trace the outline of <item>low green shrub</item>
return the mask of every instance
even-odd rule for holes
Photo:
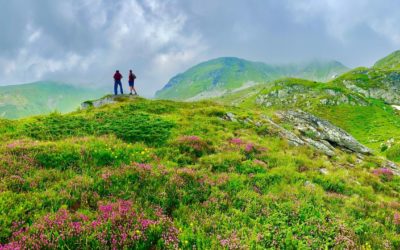
[[[338,179],[334,177],[326,176],[318,176],[313,178],[313,182],[320,185],[325,191],[338,193],[343,194],[349,194],[352,192],[351,191],[350,187],[346,185],[346,183],[342,180]]]
[[[203,139],[203,138],[196,136],[181,136],[175,140],[170,146],[175,147],[180,151],[178,152],[182,155],[188,156],[183,160],[188,160],[188,162],[180,162],[181,164],[188,163],[188,164],[196,162],[198,158],[202,157],[204,155],[209,154],[213,152],[213,148],[211,142]]]
[[[240,166],[242,162],[245,158],[241,153],[237,152],[227,152],[223,153],[220,153],[208,155],[205,156],[200,159],[200,164],[205,167],[212,170],[214,172],[231,172],[235,171],[236,168],[240,168]]]
[[[249,174],[266,173],[268,168],[267,169],[267,165],[265,162],[258,160],[247,160],[243,162],[240,162],[242,163],[236,165],[236,172],[244,174]]]
[[[35,120],[25,123],[21,130],[23,134],[32,138],[40,140],[57,140],[75,136],[102,135],[115,135],[119,138],[129,142],[144,142],[150,145],[159,145],[164,143],[170,136],[170,130],[174,127],[174,123],[142,113],[128,114],[123,114],[120,110],[115,113],[107,112],[100,112],[95,114],[95,118],[91,119],[76,115],[62,115],[55,113],[48,116],[39,117]]]
[[[397,144],[391,147],[392,148],[387,149],[386,154],[387,158],[393,161],[400,162],[400,144]]]
[[[170,137],[170,130],[174,127],[174,123],[145,114],[138,113],[133,115],[126,115],[122,113],[114,115],[110,115],[109,113],[104,113],[102,114],[98,114],[97,119],[97,124],[95,127],[96,134],[113,134],[122,139],[128,142],[144,142],[150,145],[161,145]]]

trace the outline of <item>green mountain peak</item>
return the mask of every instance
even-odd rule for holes
[[[319,81],[328,81],[340,74],[348,71],[348,68],[336,61],[329,61],[315,60],[310,62],[298,64],[277,65],[267,64],[260,62],[255,62],[235,57],[221,57],[201,63],[174,77],[167,83],[163,89],[157,91],[156,97],[160,99],[195,100],[220,96],[228,92],[236,91],[256,85],[265,83],[285,77],[295,77]]]
[[[394,52],[383,58],[375,63],[374,67],[376,68],[395,69],[400,69],[400,50],[398,50]]]

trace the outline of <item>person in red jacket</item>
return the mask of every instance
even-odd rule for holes
[[[134,82],[136,78],[136,77],[135,73],[134,75],[131,69],[129,72],[129,79],[128,79],[130,91],[130,95],[132,95],[132,91],[134,91],[135,95],[137,95],[137,93],[134,86]]]
[[[116,70],[116,71],[113,78],[114,78],[114,94],[117,95],[118,95],[118,86],[119,84],[121,94],[123,94],[123,90],[121,80],[124,77],[120,74],[119,70]]]

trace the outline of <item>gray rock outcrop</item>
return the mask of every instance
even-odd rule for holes
[[[360,143],[352,136],[342,129],[335,126],[327,121],[302,111],[291,111],[278,112],[277,115],[283,120],[293,125],[295,130],[297,130],[302,134],[298,137],[308,144],[327,153],[328,155],[332,155],[334,148],[338,148],[344,151],[347,151],[364,154],[372,154],[371,150]]]
[[[322,89],[315,88],[299,85],[278,85],[278,89],[272,90],[266,94],[262,94],[258,95],[255,102],[258,105],[266,107],[275,106],[297,106],[299,105],[307,107],[311,106],[313,104],[309,100],[317,100],[317,103],[324,105],[335,106],[343,104],[346,104],[354,106],[367,106],[368,102],[358,94],[348,93],[347,94],[341,91],[332,89]]]
[[[400,71],[394,71],[390,72],[372,69],[369,70],[364,70],[356,71],[353,73],[363,75],[368,78],[369,81],[365,82],[363,79],[345,80],[342,82],[346,88],[363,95],[369,98],[381,99],[390,104],[399,105],[400,103]],[[370,82],[376,83],[372,85]]]
[[[124,99],[132,99],[137,97],[133,95],[109,95],[100,99],[91,101],[87,101],[81,104],[81,109],[87,109],[91,107],[97,108],[108,104],[112,104],[120,101]]]

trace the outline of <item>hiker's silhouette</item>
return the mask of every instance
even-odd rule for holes
[[[119,70],[116,70],[116,71],[113,78],[114,78],[114,94],[117,95],[118,95],[118,86],[119,84],[121,94],[123,94],[123,90],[121,80],[124,77],[120,74]]]

